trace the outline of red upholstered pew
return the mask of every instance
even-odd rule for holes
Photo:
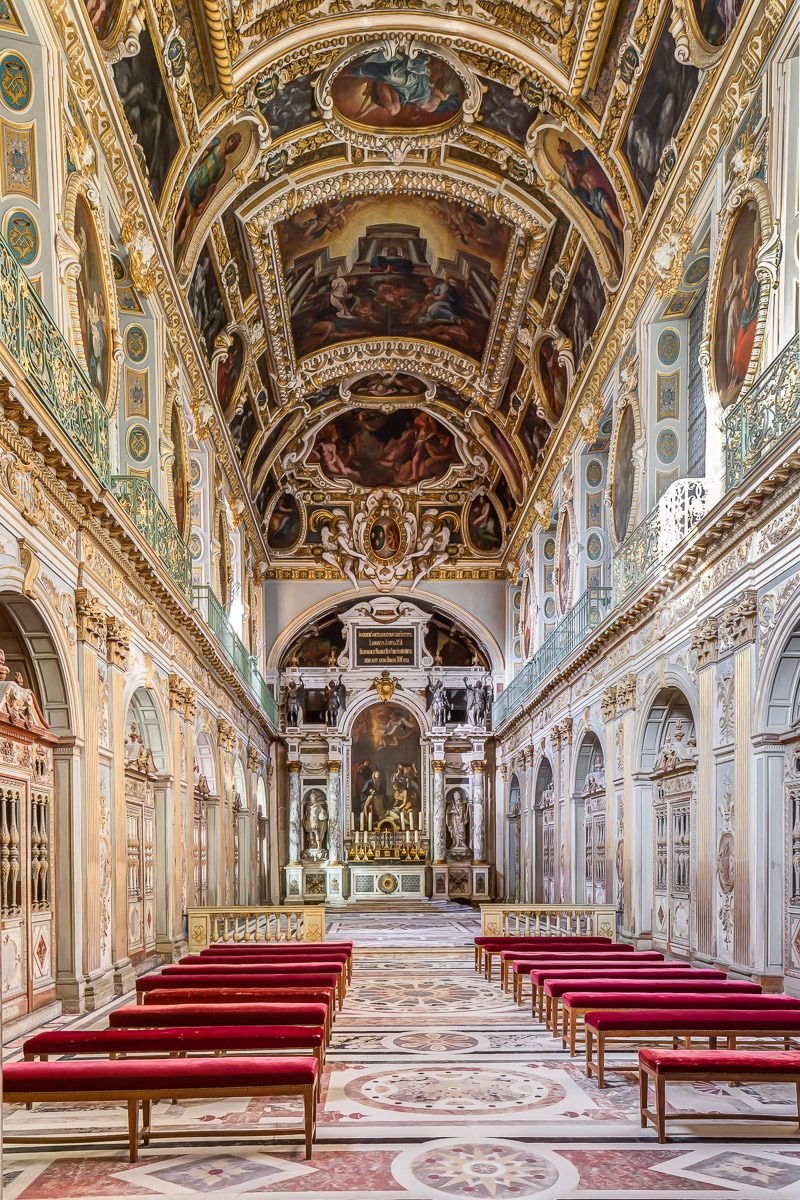
[[[139,1001],[144,994],[157,989],[167,989],[184,990],[188,988],[204,989],[215,988],[230,988],[240,991],[247,988],[302,991],[307,990],[328,991],[335,1002],[339,981],[335,974],[316,972],[305,974],[297,974],[293,972],[283,972],[271,974],[261,974],[245,972],[237,973],[235,981],[226,975],[210,973],[172,973],[160,972],[139,977],[136,981],[136,993]]]
[[[514,963],[538,960],[544,956],[563,958],[576,958],[584,962],[593,962],[598,958],[627,958],[636,953],[631,945],[623,944],[590,945],[584,948],[569,944],[576,939],[561,939],[561,944],[544,947],[505,948],[499,952],[501,975],[501,984],[504,990],[508,990]],[[497,956],[496,952],[491,952],[493,957]]]
[[[501,936],[493,935],[481,935],[474,938],[475,962],[475,971],[481,971],[484,967],[484,960],[486,951],[497,952],[514,947],[533,946],[546,946],[568,942],[579,943],[585,946],[593,944],[613,945],[611,938],[588,936],[575,937],[564,934],[560,935]]]
[[[545,985],[552,980],[575,980],[577,984],[589,987],[600,981],[617,982],[658,979],[665,975],[680,978],[693,970],[691,964],[674,961],[653,962],[649,961],[640,962],[634,960],[624,966],[613,965],[602,968],[582,968],[551,966],[542,968],[528,969],[532,986],[532,1015],[540,1021],[545,1020],[549,1025],[550,999],[545,992]],[[704,978],[721,979],[725,977],[723,972],[712,968],[703,968]]]
[[[352,978],[352,943],[346,942],[324,943],[238,943],[217,943],[203,950],[197,955],[187,956],[193,960],[247,961],[256,960],[268,962],[274,960],[309,961],[323,960],[342,962],[346,964],[348,983]]]
[[[220,987],[204,986],[160,987],[141,993],[141,1003],[146,1006],[171,1006],[182,1005],[203,1006],[208,1005],[237,1006],[237,1021],[240,1007],[245,1005],[270,1003],[291,1005],[309,1003],[324,1004],[326,1009],[325,1025],[326,1041],[330,1040],[335,1003],[333,989],[325,989],[250,987],[228,986]]]
[[[502,953],[516,949],[525,950],[529,949],[533,956],[541,952],[548,951],[578,955],[600,951],[611,951],[617,949],[616,945],[609,940],[579,937],[564,936],[562,937],[546,937],[514,940],[510,938],[491,939],[476,948],[476,954],[484,964],[484,973],[487,980],[491,982],[494,959],[499,958]]]
[[[666,1141],[665,1120],[716,1120],[726,1122],[733,1119],[749,1121],[792,1122],[800,1125],[800,1052],[787,1050],[750,1052],[715,1050],[682,1050],[647,1048],[639,1050],[640,1115],[642,1129],[650,1121],[655,1126],[660,1144]],[[750,1084],[783,1083],[794,1085],[796,1090],[796,1113],[792,1116],[768,1115],[751,1112],[724,1114],[702,1112],[666,1113],[666,1082],[712,1082],[725,1081]],[[650,1111],[648,1105],[649,1082],[654,1084],[654,1110]]]
[[[618,985],[599,986],[582,984],[567,984],[558,988],[563,1008],[562,1045],[566,1046],[569,1040],[570,1053],[574,1056],[578,1022],[592,1006],[591,1011],[618,1010],[628,1008],[670,1007],[674,1008],[689,1007],[699,1008],[712,1007],[717,1000],[717,1007],[795,1007],[789,998],[763,995],[760,985],[745,981],[718,980],[714,981],[694,980],[694,972],[689,972],[681,979],[654,980]],[[556,1011],[553,1029],[554,1036],[558,1036],[558,1015]],[[552,1004],[557,1005],[558,1000],[554,995]]]
[[[642,965],[652,966],[664,962],[663,953],[651,951],[628,954],[556,955],[545,953],[512,964],[512,979],[516,976],[520,977],[519,983],[514,984],[519,1003],[522,998],[522,987],[525,975],[529,975],[534,968],[561,968],[565,971],[573,969],[595,969],[600,976],[605,968],[627,969],[629,966],[635,969]]]
[[[698,1007],[642,1008],[623,1011],[588,1011],[584,1019],[586,1042],[586,1075],[591,1078],[594,1074],[599,1087],[605,1087],[605,1052],[607,1044],[614,1041],[648,1043],[660,1039],[708,1039],[710,1048],[715,1049],[718,1038],[727,1040],[729,1050],[735,1050],[737,1038],[783,1040],[787,1050],[800,1035],[800,1008],[750,1008],[748,998],[742,997],[740,1008],[704,1008]],[[594,1057],[596,1043],[596,1062]]]
[[[136,1028],[135,1029],[212,1026],[227,1024],[232,1014],[230,1003],[199,1002],[193,1006],[190,1001],[165,1005],[150,1003],[152,992],[144,1005],[130,1005],[121,1007],[109,1013],[109,1026],[113,1029]],[[324,1027],[328,1018],[329,1006],[327,1002],[306,1002],[286,1003],[245,1001],[236,1005],[235,1012],[237,1026],[252,1025],[272,1028],[285,1026]]]
[[[281,1052],[284,1056],[309,1051],[317,1061],[319,1083],[324,1062],[325,1038],[324,1026],[238,1024],[238,1013],[235,1009],[226,1009],[228,1025],[180,1026],[169,1028],[116,1028],[69,1031],[58,1030],[39,1033],[24,1041],[23,1052],[25,1061],[47,1061],[54,1055],[124,1057],[223,1053]]]
[[[565,992],[579,991],[606,992],[641,991],[672,991],[673,983],[677,985],[674,990],[683,990],[684,984],[701,983],[713,986],[725,983],[727,978],[724,972],[715,968],[695,968],[688,964],[674,964],[665,962],[661,964],[652,964],[651,969],[639,969],[626,972],[583,974],[551,971],[545,976],[541,989],[545,1003],[545,1022],[557,1035],[559,1026],[559,1001]],[[748,983],[739,990],[756,994],[761,992],[760,985]]]
[[[343,963],[331,962],[265,963],[258,962],[245,964],[210,961],[198,964],[180,963],[166,965],[162,970],[161,974],[168,977],[179,976],[187,977],[214,976],[235,980],[251,976],[268,979],[280,975],[285,977],[292,976],[296,982],[301,984],[306,977],[326,975],[334,976],[339,1008],[343,1006],[346,988],[346,968]]]
[[[126,1104],[128,1112],[128,1141],[130,1162],[138,1162],[138,1146],[157,1136],[213,1135],[214,1139],[229,1133],[218,1126],[178,1132],[174,1129],[156,1135],[152,1129],[152,1104],[160,1100],[215,1099],[267,1096],[301,1096],[305,1115],[301,1128],[267,1130],[261,1127],[230,1131],[232,1136],[256,1135],[266,1137],[303,1134],[306,1158],[310,1158],[316,1129],[316,1101],[318,1082],[318,1065],[314,1056],[268,1058],[260,1057],[119,1059],[111,1061],[10,1062],[3,1067],[3,1104],[106,1102]],[[6,1143],[40,1143],[41,1137],[5,1135]],[[142,1108],[142,1126],[139,1130],[139,1104]],[[94,1140],[109,1141],[109,1135],[101,1135]]]

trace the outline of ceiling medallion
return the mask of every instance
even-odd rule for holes
[[[441,145],[457,138],[464,124],[472,123],[481,103],[482,91],[475,75],[455,55],[443,48],[407,34],[359,45],[345,52],[321,77],[316,86],[316,105],[332,134],[351,144],[366,149],[379,149],[395,163],[401,162],[410,151]]]

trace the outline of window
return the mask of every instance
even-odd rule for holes
[[[689,317],[689,352],[687,442],[688,457],[687,470],[688,477],[703,477],[705,473],[706,431],[706,411],[702,372],[699,362],[700,347],[702,342],[706,294],[705,290],[699,297]]]

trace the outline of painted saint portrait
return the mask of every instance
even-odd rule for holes
[[[425,53],[410,54],[404,51],[389,55],[380,50],[357,58],[338,73],[331,86],[331,96],[337,116],[346,123],[359,128],[379,132],[428,131],[449,126],[460,116],[466,94],[463,82],[450,65],[439,57]]]
[[[369,829],[409,827],[409,817],[416,830],[421,809],[420,769],[420,729],[413,715],[402,706],[390,703],[380,703],[367,708],[356,717],[352,733],[351,805],[355,827]]]
[[[699,34],[710,47],[721,47],[730,37],[743,6],[743,0],[691,0],[691,8],[696,20]]]
[[[374,196],[324,202],[294,214],[276,227],[287,291],[291,299],[291,329],[299,358],[336,343],[386,337],[410,337],[435,342],[480,360],[489,331],[494,298],[500,290],[510,238],[510,227],[457,201],[422,196]]]
[[[218,360],[217,365],[216,380],[217,392],[220,408],[224,411],[233,400],[241,373],[244,356],[244,346],[240,334],[234,333],[231,338],[231,342],[224,356]]]
[[[109,37],[122,10],[124,0],[84,0],[87,13],[94,32],[99,41],[103,41]]]
[[[112,353],[109,306],[106,292],[101,245],[97,225],[85,197],[79,193],[75,208],[74,237],[79,250],[79,271],[76,283],[77,306],[83,356],[88,376],[103,403],[108,403],[111,380]]]
[[[469,539],[472,545],[477,551],[490,555],[499,552],[503,544],[503,531],[501,519],[495,506],[487,493],[482,493],[471,501],[467,509],[466,521]]]
[[[539,412],[533,399],[527,409],[519,428],[518,433],[528,455],[531,467],[535,467],[538,462],[551,433],[551,426],[545,418]]]
[[[135,140],[135,148],[145,167],[154,201],[159,204],[169,170],[181,145],[162,74],[149,31],[145,27],[139,38],[139,52],[131,57],[124,57],[113,65],[114,82],[130,128]]]
[[[302,520],[298,502],[296,498],[289,493],[282,493],[278,498],[268,518],[266,534],[266,538],[269,548],[275,551],[286,551],[295,545],[300,535]]]
[[[199,331],[205,343],[207,358],[211,358],[216,338],[228,322],[221,291],[207,243],[201,251],[188,290],[188,298],[189,306]]]
[[[400,408],[389,413],[374,409],[356,409],[341,414],[319,429],[307,461],[319,465],[324,475],[332,481],[350,480],[363,487],[412,486],[444,476],[451,466],[460,461],[452,434],[427,412]]]
[[[570,539],[571,525],[569,517],[566,512],[562,518],[559,534],[557,555],[558,571],[558,598],[560,615],[564,616],[569,610],[572,586],[572,562],[570,554]]]
[[[247,396],[230,421],[229,427],[235,450],[240,462],[244,462],[255,438],[261,430],[249,396]]]
[[[624,150],[643,203],[646,205],[654,189],[664,147],[677,133],[689,108],[699,80],[699,73],[696,67],[681,63],[675,58],[675,40],[666,25],[655,50],[625,135]]]
[[[245,157],[251,145],[254,127],[250,122],[242,121],[225,129],[208,143],[184,184],[176,209],[174,218],[173,257],[176,267],[180,268],[193,233],[210,207],[215,197],[232,177],[235,169]]]
[[[592,257],[588,251],[584,251],[559,320],[559,327],[572,342],[576,371],[580,365],[585,351],[604,311],[606,299],[601,280]]]
[[[563,185],[592,219],[595,227],[604,239],[617,268],[621,268],[624,255],[624,225],[616,194],[605,170],[593,153],[573,136],[551,129],[546,131],[542,140],[542,148],[551,164],[559,174]]]
[[[722,407],[728,407],[738,398],[751,363],[760,307],[761,285],[755,273],[762,236],[758,205],[751,198],[740,207],[727,237],[719,279],[714,320],[713,355],[714,382]]]
[[[566,368],[560,361],[557,347],[553,338],[547,337],[539,344],[537,360],[541,390],[554,420],[559,420],[566,405],[568,394],[568,377]]]
[[[615,535],[618,543],[622,543],[627,535],[633,501],[634,477],[633,448],[635,440],[635,422],[632,408],[629,403],[622,413],[617,437],[613,467],[612,486],[612,515]]]

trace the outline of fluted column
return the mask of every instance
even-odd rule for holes
[[[299,761],[289,761],[288,766],[288,808],[289,826],[288,830],[289,840],[289,866],[296,866],[300,864],[301,842],[301,784],[300,777],[301,765]]]
[[[343,854],[341,800],[341,761],[330,758],[327,762],[328,849],[328,859],[331,864],[338,865],[342,862]]]
[[[471,775],[471,825],[473,860],[476,864],[484,864],[486,860],[485,831],[485,796],[486,792],[485,781],[486,761],[481,759],[472,761],[470,765]]]
[[[444,863],[446,854],[446,813],[444,780],[445,764],[444,760],[433,759],[432,763],[433,775],[433,837],[432,854],[434,863]]]

